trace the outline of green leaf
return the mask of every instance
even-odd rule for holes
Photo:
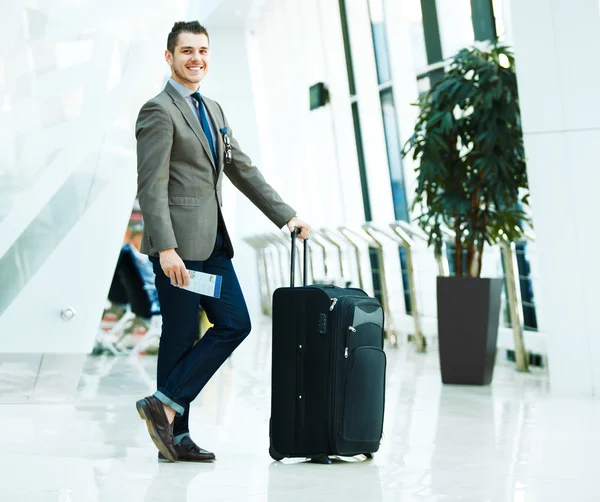
[[[511,49],[500,43],[489,48],[468,47],[458,52],[451,61],[447,74],[419,99],[419,113],[413,135],[403,148],[403,155],[412,154],[419,164],[417,168],[417,187],[412,208],[423,212],[417,220],[428,234],[429,245],[439,252],[444,239],[440,225],[454,229],[466,246],[474,246],[481,241],[491,245],[507,236],[511,241],[522,237],[525,225],[530,225],[529,217],[523,209],[530,203],[514,59]],[[509,61],[509,68],[500,67],[500,55],[506,55]]]

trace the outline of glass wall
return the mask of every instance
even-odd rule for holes
[[[450,58],[463,48],[472,44],[476,40],[496,40],[505,41],[507,33],[505,23],[507,6],[500,0],[409,0],[410,10],[415,17],[415,31],[423,30],[428,67],[417,75],[420,93],[426,92],[434,82],[443,77],[444,71],[442,61]],[[530,266],[525,243],[517,243],[518,264],[525,326],[531,330],[537,330],[537,317]],[[447,249],[450,268],[450,274],[454,274],[454,246],[450,243]],[[422,49],[418,41],[413,47],[413,59],[422,61]],[[416,4],[420,4],[421,11],[420,24],[416,11]]]
[[[388,166],[393,200],[394,216],[396,220],[410,221],[406,194],[401,152],[401,141],[397,119],[397,113],[393,96],[393,84],[391,72],[390,61],[386,32],[385,14],[383,0],[368,0],[368,4],[376,63],[378,80],[380,87],[380,97],[387,155]],[[408,314],[412,311],[408,286],[408,277],[407,272],[405,250],[399,247],[399,256],[403,278],[405,307]]]
[[[395,219],[408,221],[409,220],[403,172],[399,131],[397,120],[397,111],[395,107],[393,96],[393,84],[391,76],[390,61],[386,33],[385,15],[384,11],[383,0],[368,0],[369,12],[371,20],[371,26],[378,78],[380,86],[380,100],[381,104],[388,163],[394,208]]]
[[[378,79],[379,85],[391,81],[391,72],[389,60],[389,55],[385,30],[386,30],[384,15],[383,0],[368,0],[374,49],[376,61]]]
[[[352,113],[360,177],[364,211],[365,221],[370,221],[372,220],[366,168],[362,140],[361,123],[359,111],[356,99],[356,89],[350,39],[349,35],[347,14],[346,9],[345,0],[339,0],[339,6],[346,63],[349,91],[351,98]]]
[[[425,42],[423,19],[420,0],[407,0],[405,5],[406,11],[410,25],[411,37],[411,43],[413,58],[413,63],[414,69],[420,72],[426,68],[428,63]]]

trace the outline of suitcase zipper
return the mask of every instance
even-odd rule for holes
[[[339,454],[337,437],[338,403],[336,397],[343,400],[342,396],[337,396],[333,389],[339,388],[339,376],[341,359],[336,355],[337,347],[343,340],[338,339],[333,340],[334,348],[331,353],[333,377],[332,379],[331,406],[331,412],[330,436],[328,441],[330,446],[330,454]],[[332,305],[329,307],[332,312],[337,303],[339,303],[338,307],[335,312],[331,317],[331,324],[333,333],[338,333],[340,337],[346,326],[343,325],[345,311],[349,303],[372,303],[374,300],[368,297],[351,295],[353,296],[345,296],[338,300],[337,298],[331,298]],[[355,328],[351,325],[346,333],[345,356],[344,360],[347,361],[349,354],[349,337],[350,327]]]
[[[364,300],[366,298],[352,295],[342,297],[339,301],[340,304],[337,310],[337,314],[332,317],[333,332],[342,333],[344,328],[343,324],[345,308],[349,302],[355,302],[358,300]],[[330,445],[331,454],[337,454],[337,443],[336,439],[337,425],[337,413],[338,403],[336,399],[336,392],[332,392],[332,410]],[[336,348],[331,352],[333,361],[333,389],[337,389],[339,385],[339,372],[340,370],[336,353]],[[332,298],[331,301],[330,311],[333,311],[338,302],[338,298]],[[334,340],[334,345],[340,344],[341,340]],[[336,325],[339,326],[338,330],[334,329]]]
[[[349,349],[349,339],[350,337],[349,332],[356,333],[356,329],[352,326],[348,326],[348,331],[346,335],[346,339],[344,356],[347,360],[348,357]]]

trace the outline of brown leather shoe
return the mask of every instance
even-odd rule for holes
[[[177,455],[176,459],[179,461],[202,462],[210,462],[215,460],[215,454],[207,451],[197,446],[189,436],[185,436],[178,445],[174,446]],[[160,451],[157,457],[161,460],[165,460],[165,457]]]
[[[159,451],[166,459],[172,462],[176,461],[177,456],[173,441],[173,424],[169,424],[168,419],[165,413],[162,402],[154,396],[150,396],[136,402],[136,408],[141,418],[146,421],[147,428],[151,438]]]

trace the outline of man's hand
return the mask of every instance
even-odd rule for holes
[[[170,279],[173,285],[180,287],[189,285],[189,275],[184,263],[181,258],[174,249],[167,249],[160,252],[160,264],[163,271]]]
[[[309,238],[310,234],[310,230],[311,228],[310,224],[299,219],[295,215],[287,224],[288,228],[291,233],[297,227],[300,231],[298,237],[303,240]]]

